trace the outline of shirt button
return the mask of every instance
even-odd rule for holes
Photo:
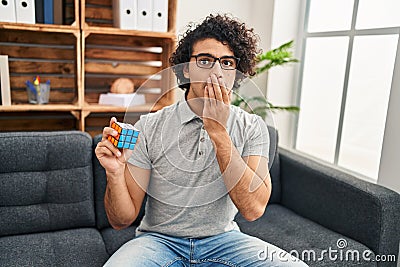
[[[200,156],[203,155],[203,151],[199,151],[199,154]]]
[[[203,138],[202,136],[200,139],[200,142],[204,142],[205,140],[204,136]]]

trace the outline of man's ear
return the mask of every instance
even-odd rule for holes
[[[183,67],[183,74],[186,79],[189,79],[189,64],[187,63],[185,63]]]

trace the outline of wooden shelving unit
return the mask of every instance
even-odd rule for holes
[[[122,120],[127,111],[138,119],[140,115],[158,110],[174,102],[171,81],[165,82],[162,76],[157,78],[152,76],[168,66],[168,59],[175,45],[176,0],[169,0],[168,32],[158,32],[118,29],[113,27],[112,0],[65,0],[65,7],[70,17],[71,25],[61,25],[6,23],[0,22],[0,54],[9,55],[12,106],[0,106],[0,131],[24,130],[23,125],[28,130],[64,130],[77,129],[88,132],[93,135],[101,132],[112,115]],[[108,92],[113,81],[120,77],[126,77],[133,81],[136,89],[141,88],[140,92],[145,94],[147,104],[128,108],[98,105],[99,94]],[[42,105],[28,104],[25,81],[31,79],[40,74],[41,80],[51,80],[50,103]],[[147,93],[146,88],[161,88],[158,93]]]

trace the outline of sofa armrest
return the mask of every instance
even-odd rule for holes
[[[400,194],[382,186],[361,180],[332,167],[323,164],[293,152],[280,148],[281,201],[283,205],[297,213],[327,228],[365,244],[378,255],[398,255],[400,235]]]

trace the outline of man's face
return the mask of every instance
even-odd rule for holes
[[[209,69],[205,68],[200,68],[196,63],[196,58],[192,57],[190,63],[189,61],[188,67],[184,69],[184,77],[190,79],[190,90],[188,94],[188,99],[196,98],[204,96],[204,89],[206,85],[207,78],[214,74],[218,77],[221,76],[228,90],[231,90],[234,84],[236,73],[236,69],[230,70],[221,68],[220,61],[216,61],[213,67]],[[216,58],[227,57],[234,56],[234,54],[228,45],[225,45],[215,39],[209,38],[196,42],[193,46],[193,51],[191,56],[195,55],[204,54],[208,54]],[[229,63],[229,59],[221,63],[228,65]]]

